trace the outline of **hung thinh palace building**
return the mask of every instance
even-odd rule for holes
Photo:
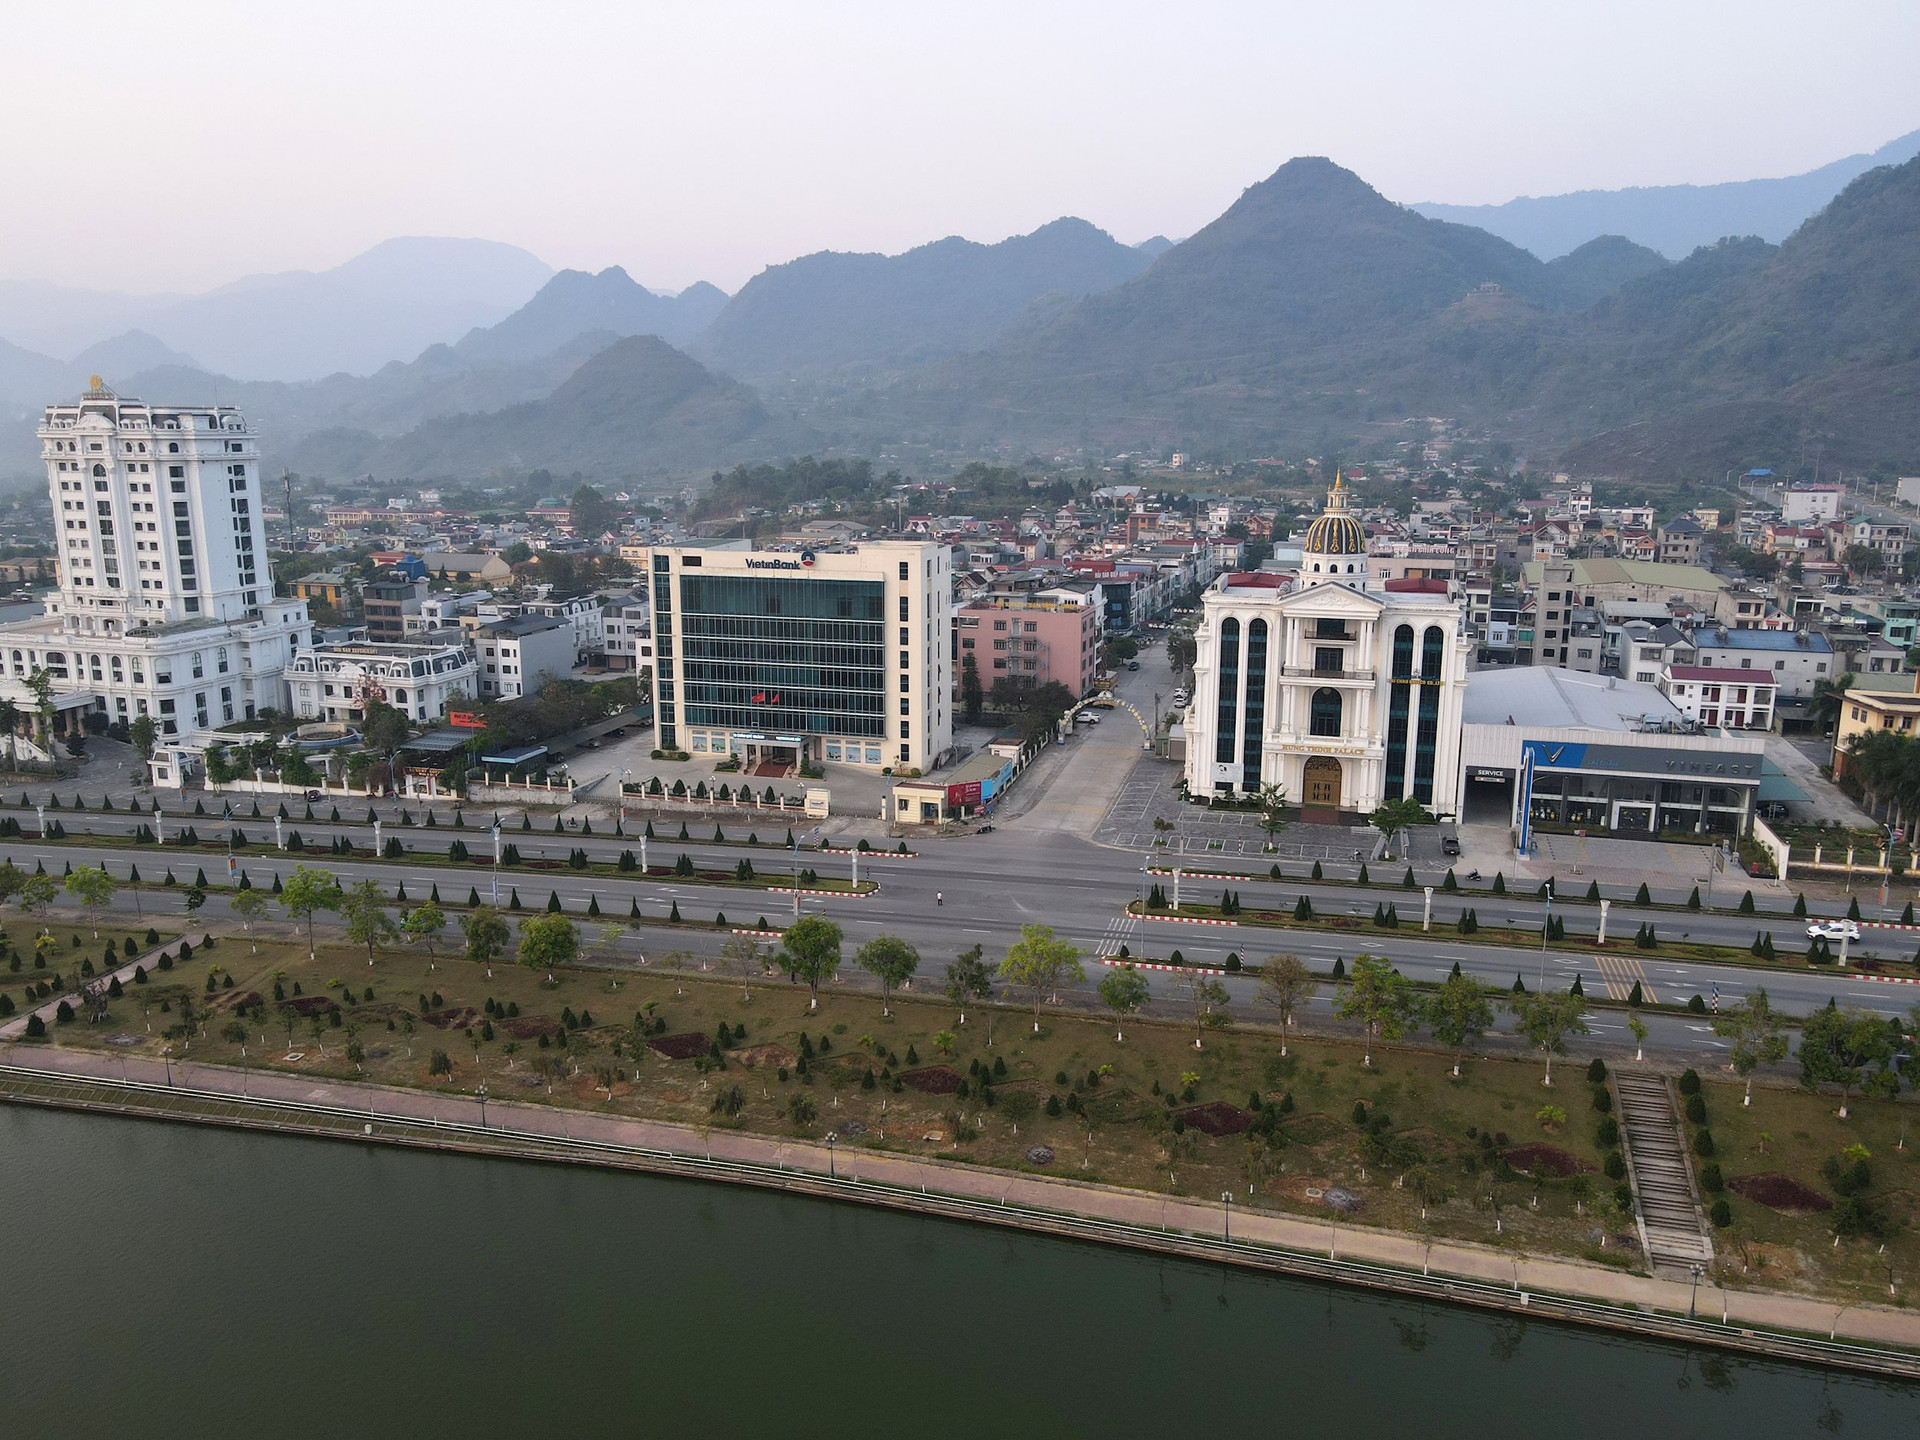
[[[1403,580],[1374,584],[1369,573],[1365,528],[1348,511],[1346,490],[1337,478],[1324,513],[1308,528],[1298,575],[1259,571],[1224,575],[1204,593],[1196,638],[1195,683],[1187,717],[1186,780],[1192,798],[1252,796],[1268,785],[1280,786],[1287,801],[1327,819],[1327,812],[1368,813],[1389,799],[1412,798],[1436,814],[1456,813],[1462,708],[1470,649],[1463,631],[1463,611],[1442,580]]]

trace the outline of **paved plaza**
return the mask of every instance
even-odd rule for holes
[[[1179,767],[1171,762],[1142,754],[1136,761],[1094,834],[1098,842],[1130,849],[1165,851],[1172,855],[1191,854],[1262,857],[1272,861],[1352,861],[1357,853],[1371,859],[1381,837],[1369,826],[1329,826],[1290,822],[1277,835],[1268,836],[1258,811],[1214,810],[1182,802],[1178,797]],[[1172,828],[1155,828],[1155,819]]]

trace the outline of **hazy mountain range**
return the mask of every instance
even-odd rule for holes
[[[0,394],[6,474],[37,471],[31,427],[39,405],[99,372],[126,394],[240,404],[260,426],[276,460],[308,473],[435,477],[548,468],[612,477],[689,474],[802,448],[860,450],[899,444],[1000,455],[1064,446],[1222,448],[1231,453],[1364,440],[1410,415],[1450,415],[1597,469],[1630,472],[1768,459],[1816,434],[1832,459],[1920,455],[1920,415],[1906,398],[1920,344],[1910,278],[1920,260],[1920,166],[1854,157],[1792,180],[1579,195],[1490,208],[1483,227],[1391,203],[1331,160],[1293,160],[1188,239],[1127,245],[1072,216],[990,246],[952,237],[894,256],[825,252],[767,268],[732,297],[705,283],[664,297],[619,270],[553,272],[526,251],[474,240],[393,240],[329,272],[253,277],[204,296],[139,299],[0,284]],[[1689,223],[1717,242],[1666,260]],[[1745,215],[1761,238],[1717,243]],[[1875,155],[1920,149],[1920,131]]]
[[[1869,153],[1849,156],[1800,175],[1704,185],[1680,185],[1577,192],[1549,197],[1523,197],[1498,205],[1465,206],[1423,202],[1412,207],[1427,217],[1480,227],[1546,259],[1562,256],[1598,234],[1618,234],[1676,260],[1726,237],[1755,236],[1778,244],[1858,176],[1877,166],[1902,163],[1920,154],[1920,131],[1914,131]]]

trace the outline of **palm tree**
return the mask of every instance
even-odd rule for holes
[[[1850,672],[1830,680],[1816,680],[1809,708],[1809,718],[1819,724],[1823,733],[1830,733],[1838,719],[1845,692],[1851,687],[1857,677]]]

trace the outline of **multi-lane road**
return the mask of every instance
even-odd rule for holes
[[[1649,1001],[1673,1003],[1717,991],[1722,1008],[1763,984],[1776,1005],[1798,1014],[1828,1001],[1904,1016],[1920,990],[1846,971],[1747,967],[1463,942],[1452,931],[1452,918],[1471,903],[1484,927],[1508,921],[1539,926],[1546,907],[1536,897],[1435,894],[1433,933],[1419,931],[1420,892],[1250,877],[1233,885],[1247,907],[1285,908],[1305,891],[1320,914],[1370,913],[1379,900],[1396,900],[1402,928],[1343,934],[1252,926],[1216,927],[1129,916],[1125,908],[1142,890],[1141,857],[1069,835],[1010,829],[928,842],[914,858],[874,853],[859,857],[861,876],[879,882],[870,896],[805,896],[801,904],[842,924],[850,950],[880,932],[900,935],[920,949],[922,984],[933,984],[954,954],[977,943],[995,960],[1029,923],[1045,924],[1092,955],[1164,956],[1177,947],[1189,961],[1259,960],[1285,949],[1324,969],[1363,950],[1387,956],[1411,979],[1438,981],[1455,965],[1491,985],[1566,988],[1578,974],[1588,996],[1624,999],[1636,981]],[[614,952],[634,960],[651,950],[717,955],[725,935],[661,923],[671,903],[691,920],[724,911],[733,923],[749,925],[762,914],[777,926],[793,915],[794,897],[750,887],[562,871],[501,873],[499,894],[516,886],[529,913],[544,907],[550,890],[576,915],[596,896],[609,928],[621,924],[635,898],[650,920],[610,940]],[[348,882],[367,876],[423,899],[435,884],[449,902],[492,893],[490,867],[448,863],[444,849],[458,837],[477,855],[491,856],[486,831],[382,827],[412,851],[404,863],[308,856]],[[0,854],[26,868],[103,863],[121,877],[134,862],[149,881],[170,866],[183,882],[202,865],[216,882],[225,876],[223,856],[78,842],[80,827],[125,831],[132,818],[116,813],[66,811],[68,844],[0,841]],[[1771,929],[1782,951],[1804,941],[1803,924],[1789,915],[1743,916],[1615,906],[1608,922],[1611,935],[1629,934],[1643,919],[1656,923],[1662,936],[1747,945],[1757,929]],[[730,868],[746,855],[761,875],[784,875],[793,863],[787,851],[658,839],[646,847],[655,866],[688,852],[702,868]],[[1709,1057],[1725,1049],[1703,1017],[1653,1014],[1649,1047],[1669,1056]],[[574,847],[609,861],[639,841],[538,830],[506,833],[525,859],[561,859]],[[273,850],[271,821],[238,820],[251,843],[239,858],[258,887],[287,872],[299,858]],[[121,891],[115,908],[178,911],[177,891]],[[1598,1044],[1628,1045],[1624,1014],[1599,1009],[1590,1019]],[[1903,932],[1869,930],[1862,949],[1892,957],[1917,939]],[[1553,907],[1575,934],[1594,930],[1598,909],[1572,900]],[[1242,1018],[1259,1018],[1255,981],[1231,976],[1227,985]],[[368,846],[369,826],[299,822],[309,842],[341,832]],[[826,874],[851,874],[852,857],[801,851],[800,863]],[[1222,882],[1188,880],[1182,896],[1216,901]],[[1068,1001],[1096,1006],[1097,963]],[[1172,1009],[1177,980],[1150,974],[1160,1004]],[[200,916],[223,916],[226,902],[216,889]],[[203,840],[222,830],[218,820],[196,818]]]

